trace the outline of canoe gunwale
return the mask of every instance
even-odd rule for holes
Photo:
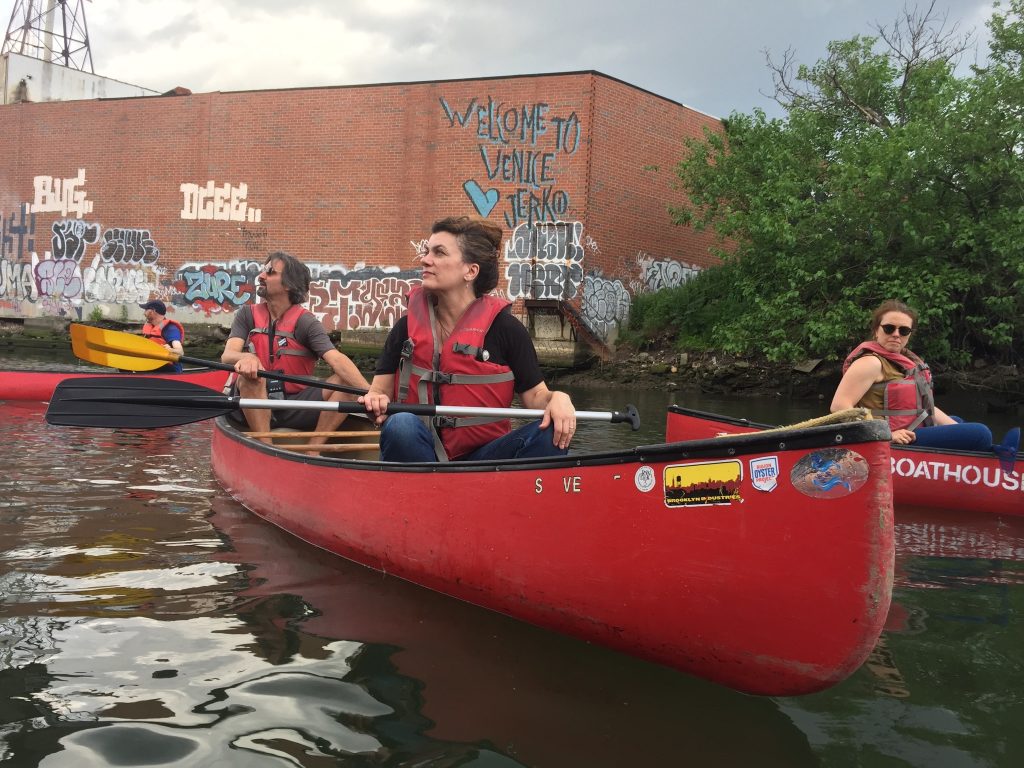
[[[204,367],[189,367],[179,373],[161,370],[139,372],[66,365],[56,369],[22,368],[0,368],[0,401],[18,401],[45,402],[50,400],[56,387],[65,380],[89,378],[110,379],[168,379],[200,384],[219,391],[223,386],[228,374],[217,369]]]
[[[668,406],[668,413],[676,413],[696,418],[709,419],[735,426],[760,430],[777,428],[778,425],[772,425],[729,416],[722,414],[683,407],[674,404]],[[927,447],[910,444],[894,444],[893,449],[899,452],[908,452],[913,454],[930,455],[949,455],[976,459],[981,458],[990,459],[995,458],[991,452]],[[882,419],[875,419],[867,423],[885,424]]]
[[[714,438],[646,445],[623,450],[590,452],[542,458],[477,461],[409,463],[388,462],[337,457],[309,456],[290,451],[286,445],[271,445],[256,439],[237,429],[231,420],[222,416],[216,419],[216,427],[233,440],[245,444],[252,449],[296,462],[370,471],[416,473],[454,473],[513,472],[619,464],[635,464],[647,461],[660,461],[726,458],[762,451],[797,450],[882,441],[888,442],[888,427],[881,421],[863,421],[801,428],[781,434],[745,433]]]

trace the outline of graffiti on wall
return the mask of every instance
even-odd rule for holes
[[[595,273],[586,275],[584,281],[581,308],[581,315],[589,328],[601,338],[607,339],[609,334],[627,320],[631,306],[631,295],[622,281],[606,279],[599,274]]]
[[[99,223],[78,219],[59,219],[51,225],[51,248],[40,256],[35,250],[35,223],[34,204],[21,204],[19,213],[0,217],[3,223],[2,246],[0,253],[0,299],[11,302],[27,302],[54,314],[66,315],[68,305],[77,307],[79,316],[82,303],[138,303],[147,301],[159,278],[159,270],[153,265],[160,254],[147,229],[113,228],[104,231]]]
[[[103,255],[96,255],[90,266],[82,270],[83,298],[86,302],[130,305],[142,303],[149,300],[152,288],[157,284],[159,277],[158,272],[147,265],[124,265],[105,261]]]
[[[420,283],[420,271],[416,269],[401,271],[396,267],[386,268],[369,267],[359,263],[352,271],[336,265],[321,265],[313,269],[314,281],[311,285],[308,308],[324,325],[329,331],[389,330],[405,312],[405,297],[412,288]]]
[[[419,270],[400,271],[396,268],[369,268],[361,264],[350,270],[338,265],[308,264],[313,278],[306,307],[324,324],[328,331],[389,330],[405,311],[405,296],[412,287],[420,283]],[[181,267],[176,274],[173,284],[175,291],[174,303],[204,312],[208,316],[220,313],[232,313],[256,299],[256,280],[264,261],[239,260],[220,263],[189,264]]]
[[[24,203],[19,206],[19,212],[8,215],[0,216],[2,231],[2,239],[0,239],[0,257],[16,261],[21,261],[35,251],[35,214],[30,212],[32,206]]]
[[[75,177],[64,179],[57,177],[40,175],[34,177],[35,198],[31,207],[32,213],[59,213],[62,217],[72,213],[79,219],[93,211],[93,203],[86,199],[85,182],[85,169],[79,169]]]
[[[507,227],[562,220],[570,211],[571,203],[569,193],[558,186],[559,159],[574,156],[582,142],[582,124],[575,112],[560,115],[552,114],[549,104],[541,102],[529,104],[504,104],[489,96],[483,101],[474,97],[457,108],[442,97],[438,100],[450,128],[472,131],[478,140],[480,175],[465,180],[462,188],[480,216],[487,218],[501,201],[501,193],[495,184],[506,186],[504,219]]]
[[[633,286],[635,292],[653,292],[676,287],[691,279],[699,273],[700,267],[669,259],[663,260],[656,259],[645,252],[641,251],[635,256],[640,272],[640,284]]]
[[[244,248],[247,252],[265,254],[267,253],[268,232],[265,228],[257,229],[246,227],[239,227],[239,234],[242,239]]]
[[[80,298],[84,292],[85,284],[82,278],[79,266],[75,261],[63,259],[45,259],[35,265],[35,277],[39,297],[47,297],[57,300],[62,298],[73,299]]]
[[[224,312],[231,313],[255,298],[256,277],[263,266],[263,261],[242,260],[216,264],[189,264],[181,266],[175,274],[172,287],[175,291],[173,301],[176,305],[189,307],[202,312],[208,317],[214,314]]]
[[[583,264],[584,250],[582,244],[583,226],[581,222],[550,222],[531,224],[523,223],[515,227],[505,246],[504,258],[507,263],[505,275],[508,282],[507,297],[514,300],[519,298],[568,300],[576,296],[583,279]]]
[[[52,224],[51,251],[53,258],[57,260],[70,260],[79,264],[85,253],[86,245],[96,243],[100,236],[100,224],[76,220],[58,220]]]
[[[248,186],[245,182],[235,186],[229,183],[217,184],[212,180],[203,185],[192,183],[182,183],[179,188],[183,195],[183,206],[180,213],[181,219],[228,221],[258,223],[263,219],[261,209],[249,206],[247,199]]]
[[[114,228],[104,231],[101,253],[104,259],[111,262],[133,264],[153,264],[158,260],[160,253],[148,229],[122,228]]]
[[[104,262],[98,253],[87,267],[66,259],[53,259],[48,251],[42,258],[35,254],[29,262],[12,262],[6,259],[0,260],[0,299],[35,303],[41,301],[81,303],[88,302],[133,304],[147,301],[158,276],[153,270],[140,267],[127,267]]]

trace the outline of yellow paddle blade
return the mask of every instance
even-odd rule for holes
[[[122,332],[74,323],[69,328],[72,340],[72,350],[76,357],[94,364],[132,371],[148,371],[157,369],[168,363],[177,362],[180,355],[162,348],[146,338]]]

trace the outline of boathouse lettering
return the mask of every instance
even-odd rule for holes
[[[925,460],[918,462],[906,457],[898,458],[891,458],[892,473],[900,476],[940,482],[953,482],[968,485],[983,485],[993,488],[1002,488],[1008,491],[1020,491],[1024,490],[1020,472],[1016,470],[1005,472],[999,467],[981,467],[974,465],[952,466],[945,462]]]
[[[563,478],[563,486],[566,493],[581,493],[581,478],[577,476]]]
[[[543,489],[542,484],[542,478],[536,478],[535,483],[535,492],[538,494],[542,493]]]

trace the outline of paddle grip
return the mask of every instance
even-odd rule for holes
[[[640,427],[640,419],[638,411],[634,405],[628,404],[625,412],[617,411],[612,412],[611,423],[629,423],[632,431],[638,431]]]

